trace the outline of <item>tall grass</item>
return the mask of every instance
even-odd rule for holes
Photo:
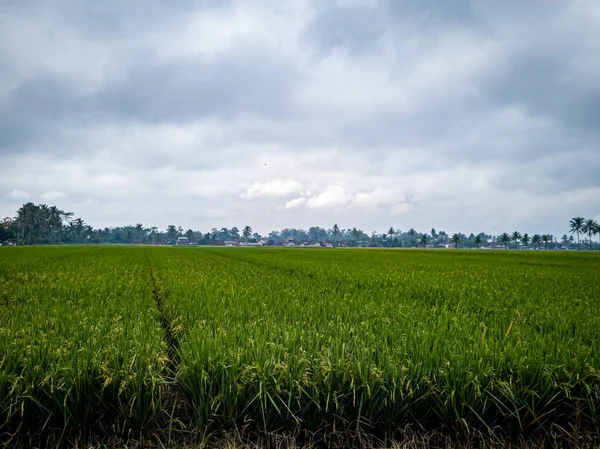
[[[203,252],[163,251],[155,255],[173,315],[180,318],[182,362],[178,378],[196,407],[199,423],[220,427],[253,422],[261,430],[302,426],[314,431],[323,425],[393,436],[397,428],[410,423],[427,428],[442,427],[457,432],[470,428],[499,429],[522,436],[554,424],[581,423],[598,426],[600,375],[600,318],[592,311],[600,308],[599,259],[527,254],[516,258],[495,254],[378,251],[346,252],[217,249]]]
[[[46,429],[73,429],[85,433],[106,420],[116,420],[135,430],[163,424],[156,417],[176,409],[164,400],[164,389],[178,389],[192,406],[196,432],[245,428],[261,431],[363,432],[394,439],[406,425],[427,430],[441,428],[456,435],[475,429],[519,438],[557,426],[598,431],[600,400],[600,258],[590,254],[489,253],[478,252],[267,249],[127,248],[76,248],[18,248],[0,251],[0,415],[2,431],[19,433]]]
[[[160,388],[164,363],[163,344],[145,266],[139,262],[139,253],[113,249],[61,248],[56,249],[30,248],[1,254],[0,266],[0,427],[8,434],[17,430],[22,434],[48,429],[71,429],[85,435],[104,420],[113,423],[116,417],[128,428],[139,429],[151,419],[160,405]]]

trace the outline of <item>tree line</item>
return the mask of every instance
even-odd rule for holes
[[[569,235],[565,234],[559,239],[551,234],[530,234],[517,231],[495,235],[483,233],[476,234],[448,233],[434,229],[427,232],[419,232],[412,228],[402,231],[393,227],[382,233],[375,231],[368,233],[355,227],[342,230],[336,223],[329,229],[315,226],[305,229],[286,228],[272,231],[264,236],[252,231],[252,226],[213,228],[205,232],[189,229],[185,230],[180,226],[170,225],[162,231],[157,227],[148,227],[141,224],[100,228],[95,228],[70,212],[65,212],[57,207],[44,204],[36,205],[30,202],[18,209],[14,217],[6,217],[0,224],[0,243],[8,243],[21,245],[48,244],[120,243],[129,244],[175,244],[180,237],[186,237],[191,244],[220,245],[233,242],[263,242],[268,245],[279,245],[291,242],[302,243],[330,243],[334,246],[409,247],[437,247],[474,248],[489,247],[509,249],[531,248],[536,249],[600,249],[600,242],[593,242],[593,236],[600,234],[600,226],[595,220],[575,217],[569,221]]]

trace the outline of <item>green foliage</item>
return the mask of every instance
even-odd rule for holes
[[[109,415],[140,429],[152,422],[165,405],[161,399],[166,388],[179,388],[191,404],[197,429],[210,430],[252,427],[257,430],[308,429],[362,430],[393,438],[405,423],[460,432],[467,426],[483,429],[498,428],[520,437],[555,424],[598,426],[600,407],[600,315],[592,312],[600,307],[600,259],[597,253],[501,252],[215,248],[65,247],[61,248],[2,248],[0,260],[0,419],[5,427],[25,425],[32,429],[51,422],[54,428],[81,428]]]
[[[131,428],[142,428],[160,407],[160,396],[164,361],[162,336],[152,298],[148,273],[139,252],[132,252],[128,249],[72,248],[2,248],[0,265],[0,430],[19,428],[21,432],[38,431],[44,428],[70,428],[84,434],[101,419],[116,417]]]

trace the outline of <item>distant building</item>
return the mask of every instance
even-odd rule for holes
[[[178,237],[177,242],[176,240],[176,245],[189,245],[190,243],[188,237]]]
[[[264,242],[260,241],[256,242],[243,242],[238,246],[263,246],[264,244]]]

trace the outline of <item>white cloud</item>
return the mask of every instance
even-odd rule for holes
[[[295,198],[287,202],[284,207],[286,209],[291,209],[299,206],[305,203],[307,198],[301,197],[298,198]]]
[[[365,193],[363,192],[356,194],[355,199],[355,203],[360,205],[364,205],[383,204],[393,203],[404,198],[398,189],[393,189],[377,188],[370,192]]]
[[[14,189],[4,195],[5,198],[13,200],[25,200],[30,199],[32,195],[29,193],[25,191],[16,189]]]
[[[260,197],[280,197],[300,192],[303,188],[301,184],[295,181],[282,181],[274,180],[276,181],[260,182],[255,182],[242,193],[242,198],[246,198],[250,199]]]
[[[59,191],[55,190],[51,190],[53,191],[47,191],[40,195],[40,199],[43,201],[53,201],[64,198],[68,195],[64,192]]]
[[[328,188],[319,194],[308,199],[306,203],[309,208],[323,208],[335,206],[341,206],[347,204],[352,201],[352,195],[345,189],[341,186],[335,185]]]

